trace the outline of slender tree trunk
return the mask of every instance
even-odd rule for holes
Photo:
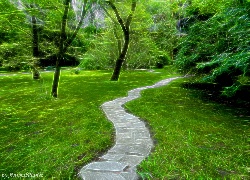
[[[116,27],[115,25],[114,28],[114,35],[117,41],[118,55],[119,56],[120,56],[122,49],[122,42],[117,32]]]
[[[124,43],[122,51],[119,56],[116,62],[115,67],[113,73],[111,77],[111,81],[117,81],[119,78],[122,65],[126,57],[127,51],[128,51],[129,43],[130,38],[129,31],[127,33],[127,31],[123,34],[125,34]]]
[[[61,71],[60,63],[63,59],[64,55],[68,48],[71,44],[77,35],[83,23],[83,21],[87,11],[86,7],[87,5],[87,0],[84,0],[84,4],[82,8],[82,11],[81,18],[73,34],[70,38],[67,39],[66,32],[66,26],[68,18],[69,8],[71,1],[72,0],[65,0],[64,2],[65,10],[64,8],[64,13],[62,19],[61,32],[59,46],[59,51],[57,55],[56,65],[54,75],[52,86],[52,88],[51,95],[56,98],[58,97],[58,89],[60,77],[60,69]]]
[[[132,20],[133,14],[135,10],[136,6],[136,0],[132,0],[131,7],[131,11],[126,20],[126,22],[124,22],[119,13],[116,7],[112,1],[107,1],[107,2],[113,10],[116,16],[116,18],[122,29],[124,36],[124,41],[123,48],[118,58],[117,58],[114,70],[110,80],[112,81],[116,81],[119,79],[121,68],[126,57],[129,45],[130,37],[130,24]]]
[[[71,0],[65,0],[64,6],[65,5],[64,13],[62,19],[61,32],[59,46],[59,51],[57,57],[55,70],[54,75],[54,79],[53,79],[51,95],[56,98],[58,97],[58,88],[60,76],[60,63],[62,60],[65,52],[64,49],[64,43],[66,39],[66,24],[68,17],[69,7]]]
[[[60,56],[58,57],[57,58],[56,67],[55,69],[53,81],[52,88],[52,94],[51,94],[52,96],[57,98],[58,96],[58,88],[60,77],[60,72],[61,68],[59,64],[59,63],[63,57],[64,56]]]
[[[61,62],[62,57],[58,57],[61,56],[63,56],[63,54],[60,55],[57,57],[55,70],[53,79],[52,88],[51,94],[53,98],[54,97],[57,98],[58,96],[58,89],[60,76],[60,72],[61,68],[59,64],[60,60]]]
[[[38,68],[38,64],[39,52],[39,43],[38,34],[37,21],[35,16],[30,17],[32,18],[32,27],[33,43],[33,54],[34,60],[32,68],[33,75],[33,79],[40,79],[40,74],[37,68]],[[32,5],[31,7],[33,7]]]

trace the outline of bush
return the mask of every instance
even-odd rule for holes
[[[249,22],[250,18],[249,2],[247,6],[231,7],[222,12],[215,15],[206,21],[195,23],[190,29],[187,36],[182,38],[181,42],[179,45],[179,51],[176,58],[176,65],[180,68],[182,72],[192,71],[194,73],[203,74],[202,82],[214,82],[219,84],[224,87],[223,94],[229,96],[233,96],[242,86],[250,84],[249,80],[242,82],[238,80],[242,78],[249,78],[250,74],[249,42],[250,36],[249,32],[250,26]]]
[[[8,71],[12,71],[27,70],[31,64],[33,60],[31,54],[30,49],[28,48],[22,48],[27,44],[15,43],[2,43],[0,46],[0,61],[3,67],[5,67]]]
[[[79,66],[84,69],[94,70],[105,69],[109,69],[114,67],[116,60],[119,56],[118,51],[117,40],[114,36],[112,32],[107,31],[101,36],[97,36],[90,46],[89,51],[86,53]],[[131,40],[124,65],[125,68],[134,69],[144,68],[148,68],[155,65],[158,59],[161,55],[164,60],[164,65],[168,63],[168,56],[159,51],[155,43],[150,38],[145,35],[139,35],[141,36],[135,35],[131,35]]]
[[[159,54],[157,57],[156,67],[158,68],[162,68],[167,65],[170,65],[171,63],[171,59],[168,54],[162,52],[162,54]]]
[[[76,74],[76,75],[80,74],[81,69],[77,67],[78,68],[72,68],[71,70],[71,74]]]

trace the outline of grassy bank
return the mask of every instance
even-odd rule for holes
[[[167,71],[162,70],[158,73],[154,73],[145,71],[134,71],[122,72],[120,82],[110,82],[111,71],[83,71],[78,75],[73,75],[68,71],[64,71],[61,76],[58,99],[53,99],[49,96],[52,80],[52,72],[42,74],[42,79],[38,81],[33,81],[30,75],[21,74],[8,76],[0,76],[1,87],[0,92],[0,133],[1,137],[0,144],[0,174],[19,173],[42,173],[45,179],[74,179],[77,172],[78,168],[89,162],[99,154],[107,150],[113,144],[113,129],[112,125],[106,118],[100,108],[101,103],[126,95],[128,90],[138,87],[152,84],[157,81],[170,76]]]
[[[249,132],[250,118],[249,111],[244,109],[229,107],[215,102],[202,100],[200,91],[182,88],[181,83],[188,80],[184,79],[179,79],[164,87],[153,89],[143,91],[141,98],[125,104],[129,111],[145,120],[150,126],[153,138],[156,140],[155,148],[153,152],[147,160],[143,161],[139,168],[139,174],[146,179],[249,179],[249,169],[250,165],[249,148],[250,150],[249,141],[250,130]]]

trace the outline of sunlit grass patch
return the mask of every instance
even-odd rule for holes
[[[131,112],[146,120],[151,128],[152,136],[156,141],[155,148],[150,157],[141,164],[139,168],[139,173],[143,178],[147,179],[221,179],[225,178],[232,179],[249,179],[249,167],[250,163],[249,150],[249,135],[250,115],[244,114],[246,111],[242,109],[231,108],[211,101],[203,101],[200,95],[199,91],[185,89],[180,86],[181,82],[186,81],[184,78],[173,82],[167,86],[155,89],[146,90],[142,93],[142,97],[125,105]]]
[[[55,178],[56,179],[64,179],[75,178],[78,168],[95,158],[97,158],[99,154],[104,152],[113,144],[113,126],[106,118],[100,107],[102,103],[119,97],[126,96],[128,91],[134,88],[142,86],[150,85],[162,79],[170,76],[166,71],[162,70],[158,74],[145,71],[141,72],[135,71],[126,71],[122,72],[119,82],[109,82],[112,71],[82,71],[78,74],[72,74],[69,70],[65,70],[61,73],[59,88],[59,97],[56,99],[50,97],[50,92],[53,76],[52,72],[42,73],[42,80],[32,80],[31,74],[20,74],[13,76],[0,76],[1,87],[0,92],[0,133],[1,137],[0,144],[0,172],[5,174],[14,173],[42,173],[45,179]]]

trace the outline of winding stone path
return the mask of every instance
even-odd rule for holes
[[[171,81],[180,77],[176,77],[174,78],[170,78],[160,81],[155,84],[151,86],[147,86],[134,89],[128,92],[128,96],[120,98],[104,103],[101,107],[110,121],[112,121],[116,131],[116,138],[115,145],[104,155],[99,158],[100,160],[91,163],[85,166],[80,170],[79,175],[82,179],[87,180],[134,180],[138,179],[136,171],[136,166],[144,159],[149,155],[153,146],[153,142],[150,136],[150,133],[143,122],[139,120],[139,118],[133,115],[126,112],[122,106],[127,102],[140,97],[140,91],[151,88],[155,88],[166,85]]]

